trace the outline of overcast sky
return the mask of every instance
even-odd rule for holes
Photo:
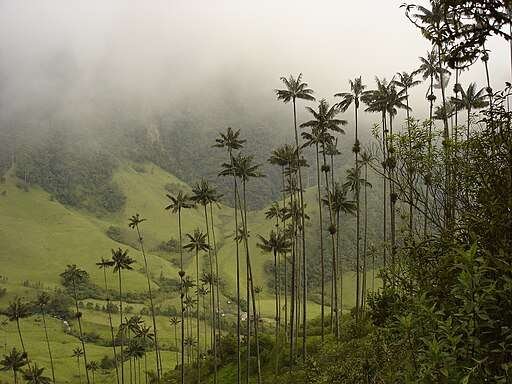
[[[270,115],[289,111],[274,100],[273,89],[280,86],[279,76],[301,72],[318,96],[332,100],[333,93],[347,90],[348,80],[362,74],[365,83],[372,87],[375,76],[391,78],[397,71],[410,71],[418,67],[418,57],[426,54],[429,44],[408,21],[400,7],[401,1],[387,0],[328,1],[266,0],[253,1],[231,0],[162,1],[100,0],[74,1],[0,0],[0,111],[7,116],[14,111],[34,111],[48,114],[80,111],[94,114],[96,107],[125,102],[145,112],[179,109],[192,113],[198,106],[203,110],[215,110],[218,106],[235,105],[246,110],[251,119],[262,119],[257,124],[272,120]],[[494,85],[499,86],[510,78],[508,44],[503,41],[492,41],[488,47],[492,50],[490,63]],[[483,86],[483,68],[480,61],[470,73],[464,73],[461,82],[477,81]],[[424,84],[415,91],[413,106],[422,104],[426,88]]]

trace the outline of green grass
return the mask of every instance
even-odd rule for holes
[[[147,285],[143,269],[143,259],[138,247],[136,233],[128,228],[128,219],[137,212],[147,219],[141,226],[156,297],[155,302],[162,307],[170,306],[179,307],[177,294],[159,294],[156,284],[160,275],[170,278],[177,278],[179,255],[154,251],[161,242],[178,237],[177,217],[164,210],[167,203],[165,186],[169,183],[180,185],[185,191],[190,189],[187,185],[155,165],[147,163],[136,171],[129,163],[123,163],[115,174],[114,179],[126,196],[126,206],[116,214],[96,217],[87,212],[66,207],[53,200],[46,192],[37,187],[32,187],[26,192],[16,187],[16,178],[9,172],[0,189],[7,193],[0,197],[0,251],[1,275],[8,281],[0,281],[0,287],[7,287],[7,294],[0,299],[0,309],[16,296],[32,299],[40,289],[52,289],[61,285],[59,275],[68,264],[74,264],[88,271],[93,283],[103,287],[103,272],[94,264],[102,257],[110,257],[110,250],[117,247],[128,248],[131,257],[136,259],[134,271],[123,272],[124,292],[146,292]],[[220,304],[229,321],[236,321],[236,307],[226,298],[236,294],[236,247],[232,240],[234,230],[233,209],[223,205],[214,209],[215,231],[220,275],[225,285]],[[258,233],[266,236],[274,224],[265,219],[264,210],[249,213],[248,223],[250,234],[249,246],[255,284],[263,287],[260,303],[262,316],[270,323],[275,311],[273,296],[266,283],[271,278],[265,270],[265,264],[273,262],[273,255],[262,252],[256,245]],[[80,344],[77,338],[64,332],[62,321],[49,318],[50,335],[57,368],[57,380],[62,383],[77,383],[76,362],[71,356],[72,350]],[[50,374],[46,348],[41,324],[35,316],[22,320],[23,334],[32,359],[48,369],[46,374]],[[157,318],[161,346],[169,351],[164,351],[164,365],[168,370],[176,364],[174,332],[164,315]],[[100,311],[84,309],[83,323],[85,332],[96,332],[103,340],[110,340],[107,314]],[[203,209],[191,209],[183,212],[183,234],[198,228],[205,231]],[[20,344],[13,322],[0,328],[0,353]],[[344,278],[344,310],[354,305],[354,273],[345,273]],[[99,360],[105,355],[111,356],[111,348],[88,343],[87,347],[89,360]],[[122,229],[123,244],[117,243],[105,234],[110,225]],[[195,278],[194,255],[186,254],[185,272]],[[245,252],[240,246],[242,292],[245,292]],[[317,303],[308,302],[309,318],[320,315],[320,307]],[[310,215],[314,214],[314,191],[308,190],[306,195]],[[113,383],[114,379],[112,374],[98,373],[97,382]],[[111,289],[117,289],[117,276],[108,272],[108,283]],[[209,269],[206,254],[201,254],[201,271]],[[0,380],[12,380],[9,374],[0,372]],[[138,312],[144,305],[132,303],[133,311]],[[103,305],[101,301],[91,299],[84,302]],[[119,324],[119,315],[113,314],[114,325]],[[148,362],[154,366],[152,353]],[[144,316],[146,323],[151,324],[150,318]],[[30,282],[30,287],[23,284],[24,280]],[[204,324],[199,325],[204,333]],[[211,330],[207,326],[206,335]]]

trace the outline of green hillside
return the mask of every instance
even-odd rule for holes
[[[148,261],[153,284],[158,285],[160,277],[177,280],[178,254],[159,250],[157,246],[163,242],[178,238],[177,217],[163,209],[167,202],[166,193],[181,190],[189,191],[191,187],[152,163],[138,164],[123,163],[114,173],[114,180],[126,197],[124,208],[119,212],[98,217],[86,211],[69,208],[57,202],[46,192],[36,186],[25,189],[12,172],[7,172],[4,183],[0,185],[0,235],[1,287],[6,288],[6,293],[0,300],[0,309],[15,297],[33,298],[39,290],[52,290],[60,286],[60,274],[68,264],[75,264],[90,273],[92,284],[103,287],[103,273],[95,264],[102,257],[109,257],[111,248],[129,248],[129,253],[136,261],[134,270],[123,274],[126,292],[143,293],[146,289],[142,258],[134,231],[128,228],[128,218],[136,213],[148,220],[141,225],[146,248],[149,252]],[[215,232],[221,278],[223,282],[221,305],[227,320],[235,321],[236,307],[227,298],[236,294],[235,246],[232,240],[234,226],[232,208],[222,205],[214,209]],[[253,261],[255,283],[263,288],[259,302],[263,317],[270,323],[274,313],[274,300],[267,282],[271,280],[264,265],[273,261],[271,254],[264,254],[256,245],[257,234],[267,235],[273,224],[265,220],[264,209],[249,213],[250,249]],[[61,320],[51,319],[49,323],[52,344],[55,349],[60,382],[74,382],[74,361],[71,357],[72,351],[78,344],[78,338],[65,332]],[[84,300],[84,332],[94,333],[102,340],[109,340],[108,315],[94,307],[106,304],[100,300]],[[40,318],[34,316],[21,321],[32,359],[48,367]],[[157,316],[161,343],[164,349],[165,367],[173,367],[176,358],[173,333],[166,316]],[[202,209],[191,209],[183,212],[183,234],[196,228],[205,229]],[[5,323],[0,329],[3,349],[19,344],[15,324]],[[156,306],[163,308],[177,308],[179,304],[177,292],[156,292]],[[347,309],[353,304],[354,273],[346,273],[344,279],[344,302]],[[99,360],[112,352],[108,348],[97,343],[90,343],[90,359]],[[195,266],[192,255],[186,255],[186,269],[194,277]],[[309,302],[309,316],[314,317],[319,314],[319,304]],[[108,273],[109,286],[115,288],[117,284],[116,275]],[[143,308],[145,304],[129,303],[134,314]],[[245,272],[242,267],[241,285],[245,288]],[[113,227],[117,242],[107,235]],[[207,256],[202,255],[202,269],[206,269]],[[100,376],[104,382],[112,382],[112,376]],[[114,315],[114,325],[119,324],[119,319]],[[307,193],[308,199],[312,199],[315,193]],[[0,372],[0,378],[9,378],[6,374]],[[309,203],[312,216],[314,202]]]

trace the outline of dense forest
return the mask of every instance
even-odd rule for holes
[[[0,212],[25,212],[16,206],[31,199],[50,200],[45,226],[68,215],[88,229],[90,251],[77,247],[64,250],[71,255],[58,260],[62,269],[48,271],[54,284],[27,277],[18,288],[11,281],[20,271],[0,271],[0,328],[4,333],[4,346],[0,359],[0,383],[252,383],[512,383],[512,138],[509,82],[493,89],[492,52],[486,48],[492,38],[512,42],[512,4],[502,0],[431,0],[422,5],[404,4],[399,10],[431,47],[414,68],[398,68],[387,78],[366,79],[356,74],[334,95],[320,95],[301,73],[276,76],[276,89],[268,89],[268,97],[286,106],[286,132],[267,126],[251,129],[234,125],[212,130],[192,118],[158,115],[146,120],[111,113],[109,123],[86,130],[67,121],[11,122],[2,130],[1,157]],[[43,247],[71,234],[55,226]],[[0,230],[7,248],[8,225],[24,218],[5,215],[7,224]],[[465,79],[468,70],[481,72],[481,85]],[[60,357],[56,344],[73,348]],[[422,100],[411,100],[415,89],[421,89]],[[114,244],[98,255],[96,245]],[[373,122],[371,129],[360,121],[364,118]]]

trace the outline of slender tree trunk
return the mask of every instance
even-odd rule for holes
[[[356,187],[356,322],[358,322],[360,315],[361,304],[360,289],[361,285],[360,278],[360,212],[360,205],[359,170],[359,162],[358,158],[359,154],[358,126],[358,99],[356,99],[355,104],[355,163],[355,170],[357,178]]]
[[[340,322],[343,315],[343,299],[342,295],[343,291],[342,283],[343,285],[342,266],[342,262],[339,251],[340,229],[340,213],[338,210],[336,213],[336,226],[337,230],[336,235],[336,255],[335,272],[338,277],[339,275],[339,308],[338,305],[338,293],[336,289],[335,295],[336,295],[335,299],[339,314],[336,319],[336,334],[339,335],[340,333]]]
[[[119,269],[118,272],[119,295],[120,317],[120,330],[124,322],[123,321],[122,290],[122,286],[121,269]],[[120,341],[121,347],[121,383],[125,384],[124,383],[124,330],[121,330],[120,335],[121,333],[121,343]]]
[[[290,368],[291,370],[294,364],[295,345],[294,340],[295,320],[296,298],[296,237],[297,227],[296,218],[292,215],[293,225],[292,224],[294,236],[293,235],[292,244],[291,277],[291,284],[290,291],[291,289],[290,308]],[[292,193],[290,197],[291,201],[291,205],[293,208],[294,200],[294,194]],[[290,178],[290,185],[292,185],[291,180],[291,175]]]
[[[180,273],[180,278],[181,282],[180,287],[180,293],[181,315],[181,366],[180,368],[181,384],[185,384],[184,371],[184,360],[185,356],[184,345],[185,323],[184,313],[185,311],[183,300],[184,299],[183,284],[184,283],[183,278]],[[182,236],[181,213],[181,208],[179,208],[178,213],[179,240],[180,256],[180,272],[184,273],[183,266],[183,255]],[[146,370],[146,382],[147,380],[147,367]]]
[[[75,281],[73,281],[73,285],[75,304],[77,316],[77,319],[79,327],[80,340],[82,345],[83,352],[83,356],[87,383],[89,384],[90,382],[89,376],[87,368],[87,360],[86,349],[84,340],[83,335],[81,320],[81,315],[78,306],[78,302],[76,286]]]
[[[387,194],[387,167],[386,163],[387,159],[387,155],[386,146],[387,148],[386,121],[386,114],[384,111],[382,116],[383,130],[383,136],[382,140],[383,154],[384,163],[383,176],[383,266],[386,270],[387,262],[387,206],[386,202]],[[387,281],[386,277],[384,280],[384,287],[386,287]]]
[[[14,380],[14,384],[17,384],[17,374],[15,369],[13,367],[13,374]]]
[[[200,303],[199,290],[199,253],[197,247],[195,252],[196,264],[196,300],[197,304],[196,313],[196,326],[197,342],[198,340],[197,347],[197,363],[198,367],[197,372],[197,383],[200,384],[201,380],[200,357],[200,338],[199,307]]]
[[[409,205],[409,235],[412,239],[413,235],[413,188],[412,173],[411,169],[407,169],[408,178],[409,184]],[[412,139],[410,122],[409,99],[408,89],[409,88],[405,87],[406,105],[406,111],[408,140],[408,144],[409,154],[412,154]]]
[[[366,302],[367,278],[367,235],[368,213],[368,207],[367,202],[368,204],[367,193],[367,164],[365,161],[364,170],[365,168],[364,183],[364,204],[365,208],[364,215],[364,224],[363,256],[363,275],[362,298],[362,306],[364,310]]]
[[[109,294],[106,273],[106,269],[107,268],[103,267],[104,283],[105,287],[105,291],[107,295],[107,310],[109,321],[109,325],[111,333],[111,339],[113,352],[115,363],[116,378],[117,384],[119,384],[119,376],[118,363],[116,347],[115,343],[114,330],[112,320],[111,307],[110,296]]]
[[[428,161],[431,162],[432,148],[432,136],[433,114],[433,102],[434,104],[433,95],[433,73],[430,76],[430,96],[429,117],[428,140]],[[428,222],[429,200],[429,190],[431,182],[431,174],[428,181],[426,184],[425,210],[424,221],[424,236],[427,237],[428,231]],[[431,172],[431,168],[429,165],[429,175]]]
[[[394,167],[389,167],[388,171],[390,188],[390,220],[391,242],[391,255],[392,259],[391,263],[392,265],[393,273],[395,272],[396,264],[396,199],[395,186],[392,180],[394,175]],[[393,118],[392,114],[389,114],[389,121],[390,133],[389,144],[392,150],[393,148]],[[389,156],[394,156],[394,150],[391,155]],[[390,151],[388,149],[388,157]]]
[[[207,206],[204,203],[204,210],[206,229],[208,249],[209,260],[210,268],[210,274],[212,278],[211,286],[212,308],[212,324],[213,340],[214,362],[214,384],[218,383],[217,382],[217,347],[216,326],[215,305],[215,292],[214,287],[215,281],[218,277],[213,274],[213,264],[211,251],[210,234],[208,220]]]
[[[277,346],[277,344],[279,331],[279,303],[278,299],[279,295],[278,288],[278,283],[277,262],[277,253],[275,249],[273,253],[274,257],[274,273],[275,295],[275,342]]]
[[[237,300],[237,384],[241,384],[241,325],[240,294],[240,261],[238,231],[238,201],[237,197],[238,193],[238,187],[237,180],[235,175],[233,175],[234,187],[234,202],[235,232],[236,254],[236,278]],[[233,167],[233,159],[231,151],[229,152],[231,164]]]
[[[157,334],[156,317],[155,315],[153,299],[151,287],[150,274],[148,266],[147,259],[141,234],[138,225],[136,225],[136,228],[140,246],[144,261],[145,272],[147,281],[151,312],[154,334],[155,352],[156,364],[157,378],[160,382],[161,370],[161,361]]]
[[[217,252],[215,232],[214,225],[214,217],[213,212],[212,203],[210,203],[210,217],[212,232],[213,248],[213,252],[215,264],[215,268],[216,278],[215,282],[216,296],[216,322],[218,330],[219,339],[222,335],[220,306],[219,279],[219,275],[218,256]]]
[[[302,257],[303,271],[302,275],[303,285],[303,335],[303,362],[305,362],[307,354],[306,346],[307,330],[307,321],[306,323],[307,315],[307,267],[305,231],[305,216],[304,205],[303,190],[301,169],[300,160],[300,149],[298,137],[296,110],[296,101],[294,97],[293,102],[293,108],[294,126],[297,155],[298,180],[299,184],[299,191],[301,215],[302,239]]]
[[[324,327],[325,293],[325,284],[324,255],[323,232],[322,202],[321,193],[321,182],[320,171],[319,148],[317,142],[315,146],[316,157],[317,179],[317,185],[319,216],[319,224],[320,246],[321,289],[321,337],[322,343],[324,340]]]
[[[45,311],[43,310],[42,312],[43,328],[44,326],[46,344],[47,344],[48,353],[50,361],[53,383],[56,384],[54,366],[54,364],[51,349],[46,322],[45,315]]]
[[[325,187],[328,203],[328,207],[330,230],[329,230],[331,241],[331,250],[332,274],[335,275],[336,257],[336,249],[335,234],[332,229],[336,229],[335,227],[334,216],[332,206],[332,200],[330,191],[329,180],[329,175],[327,169],[327,163],[325,143],[321,142],[322,150],[323,166],[325,170]],[[336,318],[336,322],[338,317],[337,310],[337,302],[334,305],[334,311]],[[333,292],[337,289],[335,280],[331,291]],[[331,305],[331,330],[333,321],[332,318],[333,309]],[[337,328],[335,336],[338,337]],[[324,265],[324,263],[321,264]]]
[[[451,215],[451,209],[453,197],[451,181],[451,166],[449,138],[450,137],[448,123],[446,113],[443,116],[443,139],[444,143],[443,144],[445,156],[445,196],[444,200],[445,222],[446,229],[452,228],[453,222]],[[440,77],[440,83],[443,109],[446,111],[446,100],[443,76],[441,72]],[[437,45],[438,51],[439,69],[442,70],[442,54],[441,45],[438,41]]]

